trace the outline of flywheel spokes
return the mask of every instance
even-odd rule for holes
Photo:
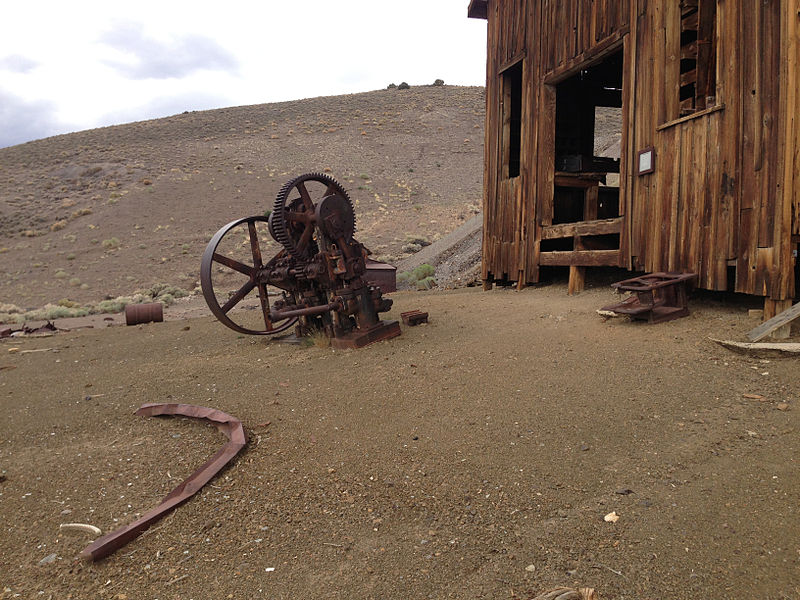
[[[255,216],[236,220],[224,226],[213,236],[203,255],[201,263],[201,284],[204,297],[211,311],[223,324],[240,333],[263,335],[274,334],[285,330],[293,325],[297,319],[291,318],[272,321],[270,299],[277,299],[281,297],[276,290],[271,295],[268,283],[260,279],[263,266],[262,244],[269,236],[259,236],[257,226],[267,223],[267,217]],[[251,298],[258,297],[258,306],[252,306],[252,302],[244,301],[255,291]],[[282,252],[273,261],[280,257]]]

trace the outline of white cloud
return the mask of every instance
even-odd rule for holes
[[[111,59],[103,59],[105,63],[118,71],[122,76],[133,79],[152,79],[183,78],[199,70],[222,70],[234,73],[238,68],[238,61],[214,40],[207,36],[195,34],[178,35],[167,41],[162,41],[148,35],[141,23],[126,22],[118,25],[101,36],[100,41],[123,54],[130,60],[122,61]]]
[[[36,101],[27,101],[4,90],[0,90],[0,147],[8,146],[39,138],[47,137],[62,132],[63,125],[54,119],[54,103],[42,100]]]
[[[43,134],[43,124],[65,131],[162,116],[183,111],[225,105],[251,104],[382,89],[390,83],[428,84],[441,77],[447,84],[483,85],[485,76],[486,22],[466,19],[468,0],[408,0],[403,4],[364,0],[298,0],[294,2],[235,1],[226,3],[182,0],[140,0],[134,4],[89,0],[77,4],[41,0],[4,5],[4,22],[13,23],[0,38],[0,84],[16,98],[5,111],[22,110],[17,136],[29,139]],[[28,134],[24,134],[26,121],[32,123]]]
[[[0,58],[0,70],[6,70],[18,73],[28,73],[37,67],[38,62],[22,55],[15,54]]]

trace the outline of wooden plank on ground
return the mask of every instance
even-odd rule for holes
[[[774,331],[790,323],[798,317],[800,317],[800,303],[795,305],[763,323],[749,332],[746,337],[752,342],[757,342],[764,338]]]
[[[800,355],[800,343],[755,343],[739,342],[709,338],[713,341],[733,351],[750,355],[756,357],[789,356],[796,356]]]

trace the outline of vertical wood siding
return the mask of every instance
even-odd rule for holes
[[[721,290],[728,289],[784,300],[794,294],[791,234],[800,235],[800,42],[800,0],[719,0],[717,4],[717,104],[725,107],[675,123],[667,123],[677,112],[677,64],[679,54],[680,12],[677,0],[489,0],[488,17],[487,93],[483,273],[485,279],[537,282],[541,225],[552,219],[554,168],[555,88],[551,83],[608,47],[621,43],[624,51],[623,128],[620,211],[625,218],[621,241],[622,265],[648,271],[695,271],[701,288]],[[502,141],[501,68],[523,55],[523,85],[521,167],[519,177],[509,179],[502,176]],[[649,146],[656,148],[656,172],[641,176],[636,175],[637,151]],[[735,266],[735,281],[729,281],[729,266]]]

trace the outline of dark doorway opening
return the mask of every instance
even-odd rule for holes
[[[556,86],[555,177],[553,224],[566,223],[619,217],[620,179],[619,180],[622,131],[622,104],[623,52],[620,50],[601,61],[582,69]]]

